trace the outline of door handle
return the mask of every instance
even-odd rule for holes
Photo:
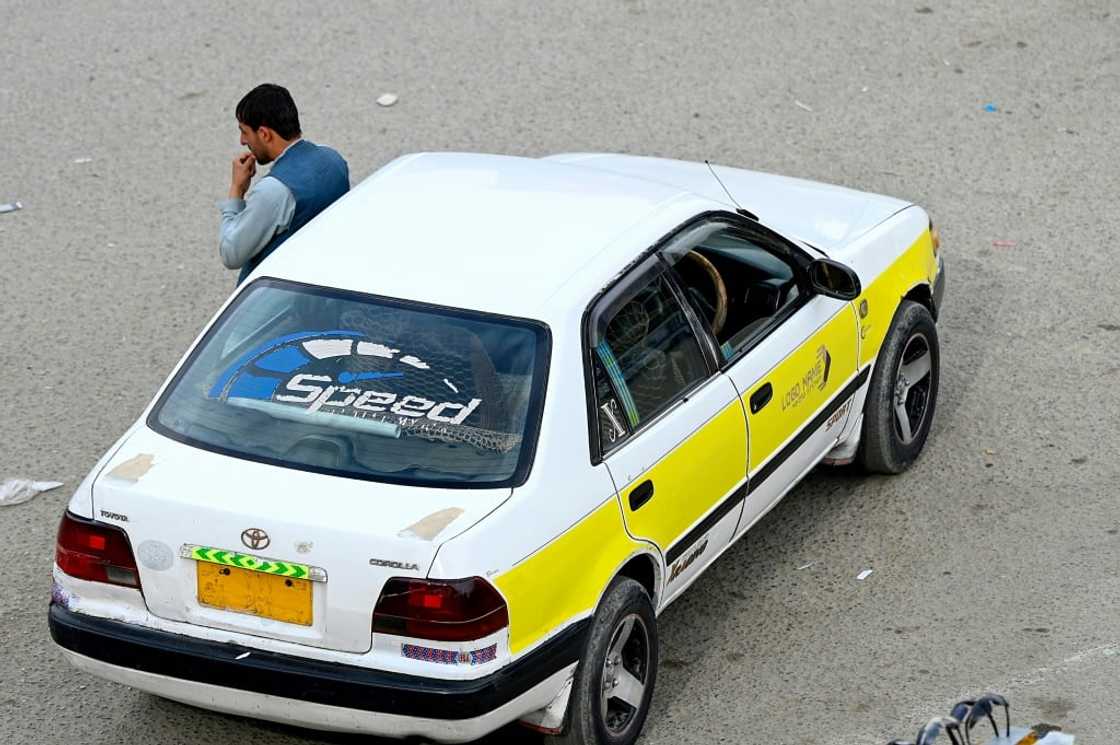
[[[771,384],[768,382],[751,394],[749,401],[751,413],[756,414],[769,403],[772,397],[773,390]]]
[[[633,489],[628,495],[628,499],[631,511],[636,511],[650,500],[654,494],[654,486],[652,480],[646,480]]]

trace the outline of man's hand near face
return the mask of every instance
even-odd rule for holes
[[[226,268],[241,268],[281,230],[285,229],[291,222],[295,207],[295,200],[290,190],[278,179],[264,177],[249,191],[250,184],[257,171],[258,157],[251,150],[240,153],[233,159],[231,167],[231,181],[228,198],[219,204],[222,214],[222,222],[219,241],[219,253]]]
[[[235,199],[243,199],[256,172],[256,157],[250,152],[244,152],[234,158],[232,164],[232,176],[229,197]]]

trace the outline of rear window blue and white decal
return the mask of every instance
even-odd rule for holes
[[[262,280],[230,307],[195,351],[149,418],[153,427],[184,440],[224,452],[287,465],[420,482],[477,483],[512,479],[523,467],[521,455],[541,393],[537,388],[548,335],[535,325],[461,313],[409,308],[401,303],[290,288],[274,280]],[[334,319],[336,325],[323,327],[324,319]]]
[[[208,395],[215,399],[241,399],[282,403],[301,406],[309,413],[325,410],[360,417],[364,414],[389,414],[402,420],[425,418],[436,423],[462,425],[483,402],[480,398],[463,396],[466,381],[455,382],[440,374],[421,358],[385,344],[368,340],[359,332],[337,330],[299,332],[268,341],[245,353],[216,380]]]

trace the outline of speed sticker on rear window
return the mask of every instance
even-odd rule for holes
[[[222,400],[241,399],[276,402],[300,407],[308,413],[325,412],[356,415],[378,414],[395,418],[401,423],[422,418],[440,424],[463,425],[483,403],[483,399],[472,395],[470,380],[452,380],[422,357],[364,337],[360,332],[338,330],[289,334],[267,342],[246,353],[220,375],[209,391],[209,397]]]

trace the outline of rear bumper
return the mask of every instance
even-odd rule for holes
[[[323,729],[360,732],[399,737],[417,735],[445,741],[469,741],[548,704],[562,688],[582,651],[587,622],[570,627],[538,650],[485,677],[474,680],[446,680],[391,673],[267,652],[232,644],[207,641],[73,612],[53,603],[48,614],[51,635],[75,666],[96,675],[189,704],[226,712]]]

